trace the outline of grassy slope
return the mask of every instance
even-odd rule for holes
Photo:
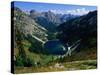
[[[17,67],[15,71],[15,73],[26,73],[39,72],[47,72],[58,71],[62,71],[75,70],[81,70],[92,69],[96,69],[96,60],[86,60],[82,61],[78,61],[68,62],[61,63],[61,66],[64,66],[62,67],[55,67],[56,62],[55,64],[54,64],[42,67],[34,67],[36,68],[32,67]]]
[[[86,49],[82,50],[76,54],[77,53],[73,53],[73,56],[64,58],[63,61],[64,62],[60,62],[54,61],[52,62],[48,65],[41,66],[39,67],[40,66],[36,67],[15,67],[15,73],[23,73],[38,72],[45,72],[56,71],[60,71],[75,70],[79,70],[92,69],[96,69],[97,67],[97,60],[96,62],[97,57],[96,54],[97,56],[96,48],[88,48],[90,49]],[[37,54],[29,53],[33,56],[32,57],[36,56],[34,57],[38,56],[37,57],[36,59],[40,59],[40,56]],[[55,66],[57,62],[58,63],[59,63],[61,67],[62,65],[62,68],[56,67]]]

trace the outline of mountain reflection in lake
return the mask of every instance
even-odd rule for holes
[[[44,48],[47,54],[60,55],[62,55],[66,53],[66,49],[64,45],[58,40],[49,40],[51,41],[47,41],[44,45]]]

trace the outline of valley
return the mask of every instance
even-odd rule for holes
[[[94,69],[98,68],[97,67],[97,10],[93,11],[91,11],[87,14],[81,16],[77,15],[67,14],[56,14],[51,11],[43,12],[38,12],[34,10],[30,10],[30,11],[28,14],[17,7],[14,7],[11,9],[13,14],[11,17],[11,21],[15,22],[14,23],[14,65],[15,73],[19,73],[42,72],[61,71],[75,70]],[[67,51],[72,51],[71,53]]]

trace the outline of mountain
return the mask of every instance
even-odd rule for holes
[[[31,60],[29,56],[30,56],[30,52],[32,55],[32,52],[39,53],[43,52],[43,48],[42,46],[44,42],[48,40],[47,37],[47,30],[43,27],[37,23],[32,19],[25,13],[20,9],[16,7],[12,8],[11,10],[13,14],[12,16],[11,14],[11,20],[13,24],[14,28],[14,56],[16,57],[15,64],[18,65],[22,65],[24,62],[24,66],[29,66],[28,62]]]
[[[91,11],[93,12],[89,12],[88,14],[75,18],[68,21],[64,23],[63,23],[57,27],[58,31],[58,33],[57,37],[64,43],[68,43],[68,41],[71,45],[75,40],[81,39],[81,43],[85,46],[83,47],[96,47],[97,43],[97,11]]]
[[[19,31],[23,33],[26,37],[29,35],[33,36],[31,35],[33,35],[43,40],[44,40],[44,37],[47,36],[46,32],[48,31],[43,27],[38,24],[32,19],[29,17],[28,16],[28,15],[23,12],[18,8],[15,8],[14,11],[14,18],[13,16],[14,20],[14,25],[16,28],[14,29],[19,28]]]
[[[50,11],[44,12],[38,12],[34,10],[31,10],[30,13],[30,17],[33,19],[42,26],[46,28],[47,30],[51,32],[55,32],[56,31],[56,27],[62,23],[73,18],[78,17],[70,14],[56,14],[49,10]]]
[[[74,18],[79,17],[78,15],[67,14],[63,14],[60,18],[61,22],[63,23]]]

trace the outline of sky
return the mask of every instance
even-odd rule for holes
[[[90,11],[98,10],[97,9],[97,7],[95,6],[90,6],[76,5],[63,4],[59,4],[47,3],[31,2],[26,2],[16,1],[15,3],[14,1],[14,6],[20,8],[21,10],[29,12],[31,10],[35,10],[39,12],[42,12],[51,11],[57,14],[69,14],[78,15],[82,15],[86,14]]]

